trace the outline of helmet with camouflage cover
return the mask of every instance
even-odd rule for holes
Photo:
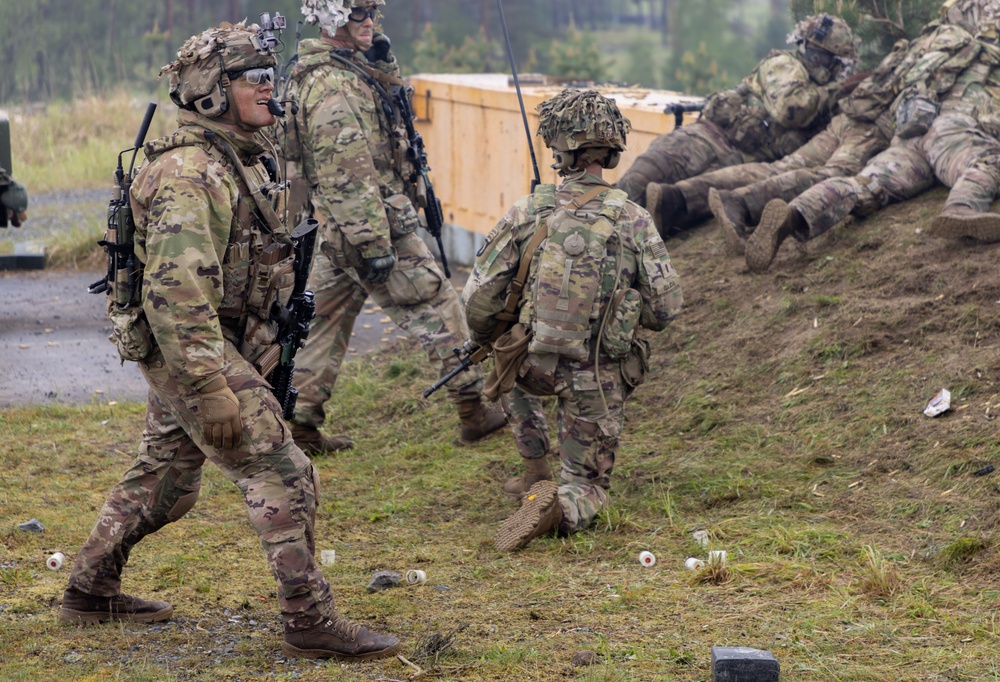
[[[160,77],[168,76],[171,100],[181,108],[194,110],[208,117],[215,117],[225,113],[229,106],[226,94],[230,73],[258,67],[264,68],[276,66],[276,58],[257,24],[246,26],[245,21],[235,25],[226,23],[189,38],[177,52],[177,59],[160,69]]]
[[[552,167],[559,170],[560,174],[582,168],[597,160],[606,168],[615,168],[625,147],[627,135],[631,128],[631,122],[622,115],[614,100],[605,97],[595,90],[566,89],[538,106],[539,124],[538,132],[547,146],[553,150],[556,162]]]
[[[340,27],[346,25],[352,9],[383,6],[386,0],[303,0],[301,11],[307,24],[318,24],[331,35]],[[376,16],[380,17],[381,13]]]
[[[788,42],[799,46],[800,51],[804,51],[808,46],[817,47],[835,56],[839,62],[848,67],[854,64],[858,57],[857,50],[857,41],[848,25],[843,19],[825,14],[817,14],[805,18],[796,25],[793,31],[788,37]]]

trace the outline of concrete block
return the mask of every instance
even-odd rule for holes
[[[712,658],[713,682],[778,682],[780,671],[779,663],[772,654],[766,651],[744,647],[712,647]]]

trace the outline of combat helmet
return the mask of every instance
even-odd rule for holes
[[[159,75],[168,77],[170,87],[169,92],[171,100],[181,108],[196,111],[211,119],[228,111],[229,103],[226,92],[230,84],[230,74],[248,69],[274,67],[276,63],[275,55],[258,24],[246,25],[245,21],[235,25],[226,23],[189,38],[177,52],[177,59],[162,68]]]
[[[385,0],[303,0],[301,11],[307,24],[313,25],[318,24],[331,35],[340,27],[347,24],[352,9],[374,5],[377,7],[385,5]],[[380,11],[375,18],[381,18]]]
[[[805,18],[796,25],[793,31],[788,37],[788,43],[798,45],[800,53],[805,54],[808,47],[815,47],[833,55],[837,61],[844,67],[851,67],[857,60],[857,41],[848,25],[843,19],[825,14],[817,14]]]
[[[597,161],[605,168],[611,169],[616,167],[625,148],[627,134],[631,129],[631,122],[622,115],[614,100],[605,97],[595,90],[566,89],[554,97],[538,105],[539,124],[538,133],[548,147],[552,149],[556,163],[552,166],[562,175],[581,169],[592,162]]]

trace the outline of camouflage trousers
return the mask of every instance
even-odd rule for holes
[[[710,216],[707,198],[709,189],[732,190],[745,202],[754,223],[758,221],[766,203],[772,199],[781,198],[788,202],[813,185],[828,178],[857,174],[870,159],[888,146],[889,140],[874,123],[858,122],[842,114],[833,118],[828,126],[791,154],[771,163],[754,163],[732,166],[677,183],[677,188],[684,194],[688,216],[701,220]]]
[[[556,396],[558,400],[558,435],[561,466],[558,493],[563,515],[559,531],[567,535],[587,528],[602,508],[608,505],[610,480],[622,432],[624,403],[632,391],[622,380],[618,361],[603,359],[598,368],[593,360],[578,361],[551,354],[529,354],[520,369],[517,384],[505,397],[516,444],[521,456],[528,459],[546,457],[550,447],[547,425],[540,396]],[[599,376],[603,399],[597,382]]]
[[[874,157],[859,174],[852,177],[833,178],[820,183],[800,195],[790,203],[805,219],[809,229],[793,235],[802,242],[822,234],[851,214],[863,216],[893,203],[912,198],[932,187],[936,179],[952,189],[944,206],[960,205],[987,212],[997,190],[998,176],[997,165],[1000,161],[1000,142],[978,129],[974,118],[962,113],[940,114],[923,137],[906,140],[894,138],[889,148]]]
[[[136,461],[110,493],[87,540],[80,551],[69,581],[70,586],[97,596],[114,596],[121,591],[121,573],[134,546],[146,536],[179,519],[196,504],[205,460],[213,462],[242,492],[250,519],[278,585],[279,607],[287,629],[303,629],[331,616],[334,606],[329,586],[314,560],[314,524],[319,485],[318,476],[310,461],[294,443],[280,415],[281,409],[264,381],[227,340],[225,347],[225,376],[240,402],[244,438],[240,450],[217,450],[207,442],[197,418],[197,392],[181,387],[172,377],[158,349],[140,367],[150,386],[143,440]]]
[[[296,356],[295,384],[299,391],[294,422],[319,427],[325,423],[324,405],[331,396],[348,346],[355,322],[369,294],[395,324],[419,341],[440,376],[459,365],[453,351],[470,337],[456,290],[444,276],[427,247],[416,234],[410,233],[393,242],[397,264],[387,284],[374,284],[363,279],[355,269],[337,267],[328,256],[320,253],[314,260],[307,287],[315,293],[316,312],[305,347]],[[475,399],[482,393],[483,375],[477,366],[460,374],[447,386],[449,398],[455,402]]]
[[[643,153],[639,155],[625,174],[617,183],[617,187],[627,192],[629,199],[642,206],[646,206],[646,187],[650,182],[675,184],[683,180],[715,170],[749,161],[770,161],[770,158],[748,158],[731,144],[722,129],[705,119],[700,120],[657,137]]]

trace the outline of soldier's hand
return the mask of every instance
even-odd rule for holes
[[[242,425],[239,401],[227,384],[225,377],[221,375],[199,389],[200,397],[199,409],[206,440],[217,449],[231,449],[239,447],[242,441]]]
[[[390,253],[382,256],[366,259],[366,262],[368,271],[366,277],[367,281],[377,284],[382,284],[387,281],[395,265],[396,261],[394,254]]]

